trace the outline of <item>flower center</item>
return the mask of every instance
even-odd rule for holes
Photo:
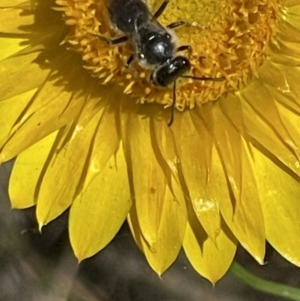
[[[276,33],[276,22],[279,15],[281,0],[190,0],[170,0],[166,8],[157,21],[164,27],[176,21],[183,21],[184,24],[173,29],[171,35],[176,36],[177,44],[174,49],[182,45],[190,45],[190,49],[172,53],[172,57],[180,55],[186,57],[191,64],[191,69],[184,74],[199,78],[217,78],[224,77],[226,80],[203,80],[177,77],[176,83],[176,107],[180,110],[216,100],[225,93],[239,89],[257,74],[257,69],[263,62],[267,55],[268,43]],[[124,93],[135,95],[140,103],[149,102],[156,102],[169,107],[173,101],[173,85],[165,87],[155,85],[151,79],[161,64],[145,64],[137,54],[135,35],[131,36],[128,40],[121,43],[113,44],[109,42],[125,35],[111,21],[111,15],[106,5],[107,0],[55,0],[64,14],[66,23],[70,28],[70,32],[67,38],[67,42],[82,55],[86,68],[103,83],[113,81],[124,87]],[[150,0],[149,11],[153,15],[160,6],[163,0]],[[128,59],[134,54],[133,60],[127,65]]]

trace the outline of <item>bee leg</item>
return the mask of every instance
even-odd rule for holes
[[[164,11],[167,6],[169,2],[169,0],[164,0],[164,1],[155,13],[154,12],[153,18],[157,19]]]
[[[190,45],[183,45],[179,47],[176,49],[176,52],[186,51],[185,50],[191,51],[191,49],[192,49]]]
[[[176,105],[176,81],[174,81],[173,88],[173,99],[171,107],[171,114],[170,119],[167,125],[168,125],[169,128],[172,125],[174,121],[174,117]]]
[[[167,24],[167,28],[173,29],[174,28],[187,24],[185,21],[177,21],[172,23],[168,25]]]
[[[109,42],[109,44],[116,45],[114,44],[119,44],[127,41],[128,39],[128,37],[127,36],[123,36],[115,39],[111,39]]]
[[[127,41],[128,39],[128,37],[127,36],[123,36],[115,39],[110,39],[104,36],[98,36],[99,39],[102,40],[108,44],[113,45],[119,44]]]
[[[134,59],[134,55],[131,55],[128,59],[126,63],[126,67],[128,68]]]

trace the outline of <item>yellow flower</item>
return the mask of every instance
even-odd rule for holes
[[[168,127],[173,96],[173,89],[154,86],[149,79],[152,72],[134,60],[128,69],[126,62],[134,50],[130,41],[112,46],[108,41],[121,35],[110,23],[110,16],[103,0],[88,0],[26,1],[12,0],[3,2],[0,12],[1,55],[0,70],[0,163],[17,157],[10,181],[9,191],[13,208],[25,208],[35,205],[40,229],[70,207],[69,226],[71,244],[79,261],[91,256],[107,246],[127,217],[136,243],[145,255],[150,265],[158,274],[162,274],[175,260],[182,246],[191,263],[200,274],[214,283],[224,275],[232,261],[239,242],[259,263],[263,263],[266,240],[289,261],[300,267],[300,228],[299,195],[300,91],[298,81],[300,74],[300,5],[294,0],[171,1],[159,20],[164,25],[183,19],[187,24],[174,29],[181,43],[191,44],[191,50],[183,53],[191,62],[190,75],[198,77],[225,77],[225,81],[201,81],[184,78],[178,80],[176,92],[176,111],[173,125]],[[155,11],[162,1],[151,1],[150,10]]]

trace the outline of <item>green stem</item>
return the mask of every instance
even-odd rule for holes
[[[282,297],[287,299],[292,300],[300,301],[300,289],[299,289],[278,283],[265,280],[256,276],[249,272],[236,262],[233,262],[230,271],[239,279],[250,286],[258,290],[274,295]]]

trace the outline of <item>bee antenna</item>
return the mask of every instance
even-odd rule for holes
[[[173,124],[174,118],[174,114],[176,102],[176,81],[174,81],[173,88],[173,100],[171,108],[171,115],[169,123],[168,121],[168,125],[169,127]]]
[[[183,75],[179,77],[186,78],[187,78],[195,80],[213,81],[222,81],[226,79],[225,77],[198,77],[187,75]]]

